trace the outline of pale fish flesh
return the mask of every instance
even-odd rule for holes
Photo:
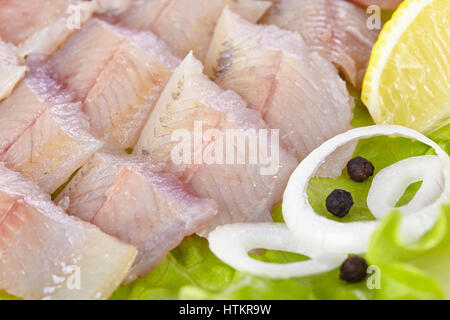
[[[214,229],[218,225],[236,222],[255,221],[271,221],[271,208],[280,201],[288,178],[297,164],[296,159],[281,147],[278,148],[278,135],[274,140],[267,136],[267,127],[259,113],[246,107],[246,103],[234,92],[222,90],[202,73],[203,65],[190,53],[175,71],[148,121],[134,152],[151,158],[157,161],[167,161],[171,171],[177,174],[182,180],[190,185],[198,196],[214,199],[219,205],[219,213],[202,234]],[[259,152],[269,154],[269,160],[260,157],[254,161],[249,161],[251,149],[258,145]],[[183,159],[174,158],[174,153],[186,142],[194,142],[194,146],[188,143],[187,150],[182,150]],[[232,130],[240,130],[248,134],[244,140],[234,139]],[[179,134],[185,137],[186,141],[179,141]],[[201,126],[203,134],[198,132]],[[189,156],[189,150],[195,149]],[[208,138],[208,131],[212,134]],[[231,151],[224,151],[225,147]]]
[[[33,54],[49,55],[61,45],[67,38],[70,35],[79,29],[83,23],[90,19],[92,15],[98,7],[96,2],[71,0],[35,0],[31,1],[17,0],[0,0],[0,37],[5,41],[13,44],[18,47],[19,55],[26,57]]]
[[[271,1],[249,0],[137,0],[132,8],[117,17],[116,21],[126,26],[143,30],[151,30],[165,41],[174,51],[180,57],[185,57],[192,49],[197,57],[202,61],[206,54],[214,29],[216,23],[224,7],[228,6],[250,21],[257,22],[271,5]]]
[[[76,169],[83,165],[94,152],[103,146],[103,142],[96,139],[89,133],[89,124],[85,116],[81,111],[81,104],[73,101],[73,95],[62,87],[52,76],[52,71],[47,68],[35,67],[19,85],[9,98],[0,103],[0,161],[5,162],[7,167],[20,172],[38,183],[45,192],[52,193],[69,178]]]
[[[125,154],[124,152],[104,149],[98,152],[79,171],[55,201],[67,201],[68,205],[67,212],[93,224],[97,226],[105,232],[137,247],[138,255],[126,282],[130,282],[138,277],[148,274],[167,254],[171,250],[178,246],[185,237],[200,231],[210,222],[217,212],[217,204],[212,200],[199,198],[193,195],[184,184],[173,175],[164,171],[165,166],[148,162],[147,158]]]
[[[264,18],[263,23],[274,24],[281,28],[300,33],[309,47],[336,65],[350,83],[360,90],[373,46],[383,25],[383,21],[371,21],[364,10],[344,0],[276,0],[268,15]]]
[[[99,138],[124,149],[133,147],[136,143],[142,129],[173,70],[180,61],[172,55],[166,45],[150,32],[136,32],[114,26],[97,19],[92,19],[82,29],[71,37],[48,61],[49,65],[56,70],[60,81],[64,83],[69,89],[76,93],[76,97],[83,102],[83,110],[89,117],[93,133]]]
[[[43,193],[35,184],[0,164],[0,288],[15,296],[26,299],[107,299],[120,284],[128,273],[136,255],[136,249],[100,231],[97,227],[65,214],[63,210],[53,204],[49,196]]]
[[[17,48],[11,44],[4,43],[0,38],[0,101],[10,95],[13,90],[20,81],[24,76],[27,70],[27,68],[24,62],[17,54]]]
[[[354,101],[347,91],[346,84],[339,76],[334,66],[315,52],[310,51],[300,35],[274,26],[256,25],[248,22],[226,8],[217,25],[205,64],[206,73],[223,88],[236,91],[245,99],[251,108],[259,111],[269,127],[279,129],[282,143],[301,160],[328,139],[351,128],[352,112]]]

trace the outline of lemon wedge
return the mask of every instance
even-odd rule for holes
[[[424,133],[428,133],[450,123],[450,0],[408,0],[403,2],[394,14],[392,18],[384,27],[374,47],[362,88],[362,99],[377,124],[396,124],[405,126]]]

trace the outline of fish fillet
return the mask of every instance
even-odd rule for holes
[[[50,196],[46,195],[35,185],[16,172],[10,171],[0,163],[0,288],[15,296],[27,299],[107,299],[127,275],[136,255],[136,249],[102,232],[96,227],[68,215],[51,202]]]
[[[59,196],[57,202],[66,199],[69,204],[67,212],[96,225],[105,232],[137,247],[138,255],[126,282],[131,281],[150,272],[159,262],[187,236],[202,230],[211,220],[217,212],[217,204],[212,200],[202,199],[195,196],[173,175],[163,171],[163,167],[150,164],[145,158],[123,154],[106,150],[102,150],[94,155],[88,163],[82,168]]]
[[[206,73],[225,89],[234,90],[246,100],[251,108],[259,111],[270,128],[279,129],[282,143],[301,160],[317,147],[330,138],[351,128],[350,122],[352,118],[353,99],[349,95],[344,81],[340,79],[334,66],[316,53],[310,52],[300,35],[272,26],[255,25],[244,20],[226,8],[217,25],[205,64]]]
[[[134,147],[142,129],[173,70],[180,61],[172,55],[166,45],[150,32],[133,32],[129,30],[116,27],[97,19],[93,19],[85,25],[81,31],[73,35],[48,61],[49,65],[56,70],[59,78],[69,89],[76,93],[77,98],[83,102],[83,110],[89,117],[93,133],[100,138],[123,149]]]
[[[234,92],[222,90],[202,73],[203,65],[190,53],[175,71],[148,121],[134,152],[141,155],[146,155],[157,161],[167,161],[170,170],[191,186],[198,196],[213,199],[219,204],[219,212],[203,234],[221,224],[250,221],[269,221],[272,206],[281,201],[281,197],[288,178],[297,164],[296,159],[282,148],[277,148],[278,140],[268,139],[264,140],[264,130],[268,128],[257,112],[247,108],[245,102]],[[194,145],[198,139],[195,135],[200,124],[204,134],[200,134],[200,143],[195,145],[193,153],[189,155],[188,151],[182,153],[186,160],[175,159],[173,155],[183,142],[176,137],[177,134],[188,135]],[[258,147],[259,152],[265,151],[275,159],[278,154],[278,161],[274,162],[273,171],[263,172],[263,168],[269,167],[268,162],[264,163],[264,159],[260,158],[253,162],[250,161],[250,149],[263,141],[267,141],[267,147]],[[240,130],[248,133],[247,139],[241,142],[234,138],[232,130]],[[225,153],[221,160],[218,154],[226,147],[233,151]],[[229,136],[231,141],[220,146],[220,141],[224,142]],[[207,132],[214,133],[208,139]],[[188,144],[188,150],[193,149]],[[262,138],[258,133],[263,132]],[[244,147],[239,150],[239,145]],[[206,140],[203,144],[202,139]]]
[[[83,23],[89,19],[97,8],[97,3],[89,1],[65,0],[35,0],[31,1],[17,0],[0,0],[0,36],[4,41],[12,43],[19,48],[19,53],[23,58],[32,54],[38,54],[49,55],[61,45],[67,38],[71,34],[77,30]]]
[[[88,122],[85,115],[81,112],[81,104],[73,102],[73,95],[67,91],[51,77],[51,70],[39,67],[33,69],[30,73],[19,85],[9,98],[0,103],[0,161],[5,162],[9,168],[20,172],[38,183],[45,192],[51,193],[66,181],[76,169],[83,165],[94,152],[102,147],[103,143],[90,135]]]
[[[27,68],[22,60],[17,55],[17,48],[10,44],[4,43],[0,38],[0,101],[10,95],[13,90],[20,81],[24,76],[27,70]]]
[[[133,28],[144,30],[150,30],[163,39],[174,51],[180,57],[185,57],[192,49],[198,58],[202,61],[206,53],[217,21],[223,8],[228,5],[233,10],[237,12],[248,20],[256,23],[271,5],[271,1],[247,0],[137,0],[132,8],[118,17],[116,21]]]
[[[275,0],[273,7],[264,19],[262,23],[275,24],[281,28],[300,33],[309,47],[337,66],[344,75],[347,81],[351,82],[354,87],[360,90],[373,46],[377,39],[383,23],[374,29],[369,29],[369,16],[363,10],[344,0]]]

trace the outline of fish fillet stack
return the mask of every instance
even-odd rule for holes
[[[258,150],[279,159],[268,172],[264,172],[264,168],[268,169],[269,163],[264,164],[259,158],[253,165],[249,160],[249,150],[259,142],[261,138],[258,133],[267,128],[259,113],[246,107],[246,103],[234,92],[222,90],[202,73],[204,67],[190,53],[175,71],[148,121],[134,152],[141,155],[149,155],[154,160],[171,162],[171,170],[180,176],[182,180],[190,185],[198,196],[214,199],[219,205],[219,213],[208,226],[208,230],[214,229],[217,225],[235,222],[256,221],[267,221],[271,219],[270,213],[273,206],[280,201],[287,180],[297,163],[296,159],[281,148],[276,148],[275,142],[268,138],[265,146]],[[239,139],[230,138],[233,129],[250,132],[243,142],[244,148],[237,152]],[[178,135],[185,137],[185,141],[179,142],[188,144],[186,149],[180,150],[185,160],[174,159],[174,150],[178,150],[176,140]],[[227,147],[227,156],[233,155],[234,161],[227,161],[217,155]],[[204,135],[195,137],[196,131],[201,125]],[[213,135],[208,138],[206,132],[214,130]],[[242,164],[236,161],[241,156]],[[191,156],[185,156],[193,149]],[[194,141],[200,138],[200,144]]]
[[[217,24],[205,64],[206,73],[224,88],[236,91],[248,102],[250,108],[258,110],[271,128],[279,129],[282,142],[300,160],[328,139],[351,128],[350,123],[352,117],[353,100],[349,95],[345,83],[339,76],[333,65],[316,53],[310,51],[300,35],[274,26],[256,25],[248,22],[226,8]]]
[[[137,247],[139,251],[131,272],[127,278],[127,282],[134,280],[138,276],[144,276],[161,261],[169,251],[173,249],[187,236],[202,230],[211,220],[217,212],[217,204],[211,200],[198,198],[189,191],[185,185],[174,176],[164,171],[164,166],[160,164],[153,164],[140,157],[128,155],[118,151],[104,149],[93,155],[87,164],[82,168],[59,196],[57,200],[61,203],[68,202],[67,212],[93,224],[99,227],[105,232]]]
[[[19,54],[23,57],[33,54],[38,54],[49,55],[56,49],[73,33],[86,21],[90,18],[98,7],[96,2],[89,1],[67,0],[35,0],[31,1],[17,0],[0,0],[0,38],[9,43],[16,45],[19,49]]]
[[[372,47],[376,41],[383,22],[379,21],[379,25],[371,25],[377,21],[371,21],[365,11],[344,0],[275,0],[272,7],[262,23],[275,24],[281,28],[300,33],[309,47],[336,65],[345,76],[346,80],[353,84],[353,86],[360,89],[368,63]],[[370,4],[376,4],[373,0]]]
[[[127,283],[147,274],[187,236],[195,233],[206,235],[217,226],[230,223],[271,221],[271,210],[281,199],[289,177],[299,162],[324,141],[351,128],[353,101],[333,62],[356,87],[359,83],[376,33],[361,29],[361,12],[336,0],[273,0],[274,6],[263,19],[278,26],[256,25],[273,2],[264,0],[136,0],[92,1],[70,0],[0,0],[0,289],[24,299],[107,299],[122,281]],[[331,165],[321,167],[318,176],[339,176],[355,144],[339,149],[330,156]],[[58,189],[59,194],[53,203],[49,197]]]
[[[128,273],[136,255],[135,248],[101,232],[97,227],[67,215],[58,207],[39,188],[19,174],[9,170],[0,163],[0,289],[25,299],[107,299]]]
[[[76,98],[83,102],[83,110],[89,117],[93,133],[100,138],[123,149],[130,148],[134,146],[144,125],[172,72],[179,62],[170,52],[163,42],[159,40],[151,32],[133,32],[129,30],[116,27],[97,19],[91,19],[80,31],[76,33],[49,59],[48,63],[57,73],[60,81],[76,94]]]
[[[73,101],[73,95],[64,88],[53,78],[52,71],[47,68],[35,67],[18,86],[9,98],[0,103],[0,162],[5,162],[8,167],[22,173],[38,183],[45,192],[52,193],[70,177],[75,170],[85,163],[90,156],[104,144],[89,133],[89,124],[85,116],[81,111],[81,104]]]
[[[251,0],[209,0],[205,1],[191,0],[137,0],[132,8],[118,16],[115,21],[129,27],[144,30],[151,30],[168,44],[179,57],[185,57],[192,49],[196,57],[202,60],[206,54],[211,37],[216,23],[223,9],[227,6],[250,21],[257,22],[271,5],[271,1]]]

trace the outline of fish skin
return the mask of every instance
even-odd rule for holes
[[[189,184],[198,196],[213,199],[219,204],[219,213],[201,235],[205,235],[219,225],[228,223],[252,221],[271,221],[271,208],[281,201],[282,193],[289,177],[297,164],[296,159],[281,147],[279,151],[279,163],[273,175],[262,175],[260,169],[265,166],[261,163],[250,164],[247,156],[244,164],[235,163],[231,164],[217,162],[198,164],[192,155],[190,163],[178,164],[173,161],[171,153],[178,143],[171,138],[176,129],[185,129],[192,137],[196,120],[203,120],[203,132],[209,129],[216,129],[221,138],[228,129],[258,130],[267,128],[259,113],[246,107],[246,103],[235,92],[222,90],[203,73],[203,65],[190,53],[175,71],[148,121],[133,153],[141,155],[148,155],[156,161],[168,161],[168,170],[176,174],[183,181]],[[212,157],[214,142],[210,141],[202,146],[201,153],[208,157]],[[268,146],[273,151],[271,141]],[[257,138],[253,133],[249,136]],[[236,148],[236,141],[232,144]],[[249,148],[248,141],[245,148]]]
[[[180,244],[183,238],[201,230],[210,222],[217,212],[217,204],[212,200],[199,198],[193,195],[182,182],[178,180],[175,176],[164,171],[165,166],[161,164],[153,164],[143,157],[128,155],[118,151],[102,150],[91,157],[90,161],[82,168],[58,197],[56,201],[60,201],[67,197],[70,203],[67,212],[93,224],[99,227],[105,232],[137,247],[138,255],[126,280],[126,284],[147,274],[166,256],[168,252]]]
[[[17,48],[11,44],[7,44],[0,39],[0,102],[4,99],[9,96],[16,86],[23,78],[27,70],[28,69],[23,60],[18,57],[17,52]]]
[[[150,32],[137,32],[114,26],[97,19],[93,19],[84,26],[82,30],[75,34],[48,60],[48,64],[56,71],[60,80],[71,90],[76,93],[76,97],[83,102],[83,110],[89,117],[93,133],[102,140],[115,145],[122,149],[133,148],[145,123],[174,68],[178,65],[179,61],[176,57],[172,55],[166,45]]]
[[[37,182],[45,192],[52,193],[70,177],[73,172],[87,161],[90,155],[102,147],[104,143],[92,136],[89,132],[89,124],[86,117],[81,111],[81,103],[73,101],[73,95],[51,77],[52,72],[49,68],[33,67],[32,71],[21,83],[9,98],[0,103],[0,161],[4,162],[8,168],[22,173],[29,178]]]
[[[0,288],[15,296],[26,299],[65,299],[69,300],[84,299],[107,299],[127,275],[136,255],[136,249],[102,232],[96,227],[66,214],[52,202],[49,196],[45,194],[33,183],[18,173],[11,171],[0,163]],[[79,267],[81,284],[79,290],[70,290],[68,284],[75,271],[68,268],[73,266]]]
[[[215,24],[225,6],[228,6],[250,21],[257,22],[271,5],[271,1],[243,0],[145,0],[141,1],[136,1],[134,6],[130,9],[117,17],[115,21],[129,27],[144,30],[151,30],[169,45],[179,57],[184,57],[192,50],[197,58],[202,61],[205,57]]]
[[[235,91],[243,97],[252,109],[259,111],[269,127],[279,129],[282,142],[300,161],[326,140],[351,128],[352,111],[354,103],[347,90],[345,82],[339,77],[334,66],[316,53],[310,51],[299,34],[280,29],[274,25],[268,26],[251,24],[226,8],[218,22],[205,63],[206,74],[223,88]]]
[[[373,46],[377,39],[382,26],[382,21],[379,29],[370,30],[367,26],[369,15],[360,8],[345,0],[274,0],[274,4],[262,21],[267,24],[275,24],[281,28],[300,33],[309,47],[337,66],[344,76],[355,88],[360,90]]]
[[[90,18],[97,8],[97,3],[89,1],[67,0],[35,0],[31,1],[15,0],[0,0],[0,38],[17,46],[19,54],[24,57],[34,54],[48,55],[58,48],[77,28],[68,27],[74,13],[70,10],[76,6],[80,9],[80,24],[82,24]],[[21,17],[19,19],[12,17]]]

